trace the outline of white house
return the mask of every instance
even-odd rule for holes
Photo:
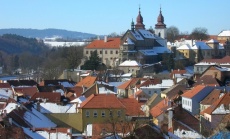
[[[199,104],[201,100],[202,100],[215,88],[211,86],[197,85],[199,86],[196,86],[190,90],[186,91],[183,95],[182,93],[182,107],[190,112],[194,115],[199,114],[200,106]]]

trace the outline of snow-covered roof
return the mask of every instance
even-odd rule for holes
[[[128,37],[124,43],[126,45],[133,45],[134,44],[132,40]]]
[[[139,53],[140,51],[143,55],[147,56],[158,55],[154,50],[150,49],[148,50],[139,50]]]
[[[162,47],[164,46],[160,47],[153,47],[153,49],[156,53],[161,54],[166,52],[167,53],[171,53],[171,51],[166,47]]]
[[[218,35],[219,36],[230,36],[230,30],[223,30],[225,31],[221,31]]]
[[[104,87],[99,87],[99,94],[115,94],[117,93],[112,91],[108,89],[107,89]]]
[[[61,96],[64,96],[64,90],[60,89],[58,89],[53,92],[56,92],[61,94]]]
[[[139,33],[145,38],[148,38],[155,39],[154,33],[153,35],[150,31],[143,29],[138,29]]]
[[[48,128],[54,127],[58,126],[49,119],[41,113],[37,111],[37,110],[32,107],[30,112],[30,110],[27,110],[24,114],[24,120],[31,124],[32,127],[39,128]]]
[[[51,103],[45,102],[47,103],[40,103],[40,112],[43,113],[67,113],[67,110],[69,114],[70,113],[76,113],[76,109],[75,111],[68,111],[74,104],[69,104],[62,106],[63,105],[59,105],[55,103]],[[37,106],[37,104],[33,104],[35,105],[36,108]]]
[[[125,61],[118,66],[140,66],[138,67],[143,66],[141,64],[134,60],[127,60]]]
[[[122,77],[131,77],[132,75],[132,73],[126,73],[122,75],[120,76]]]
[[[43,139],[47,138],[54,139],[58,138],[59,139],[71,139],[71,135],[67,133],[59,132],[61,131],[55,132],[39,131],[32,131],[31,129],[22,127],[25,134],[33,138],[34,139]]]
[[[199,49],[200,46],[200,49],[213,49],[204,42],[200,41],[196,41],[194,45],[189,44],[187,43],[188,44],[183,44],[178,47],[177,50],[187,50],[191,49],[195,50]]]
[[[74,84],[72,84],[66,81],[62,82],[58,82],[64,87],[74,87]]]
[[[136,31],[130,31],[137,41],[138,40],[144,40],[142,36]]]
[[[13,91],[11,89],[7,88],[0,88],[0,98],[3,98],[8,99],[8,98],[13,96]]]
[[[191,49],[191,48],[189,44],[184,44],[180,46],[176,49],[179,50],[187,50]]]
[[[17,107],[18,107],[20,106],[16,103],[8,103],[6,107],[3,109],[6,110],[7,113],[9,113]]]
[[[220,71],[230,71],[230,68],[224,67],[215,67]]]
[[[219,43],[219,41],[214,39],[210,39],[212,40],[207,41],[207,43]]]
[[[85,96],[81,96],[71,101],[71,103],[82,103],[85,99],[86,101],[86,97]]]

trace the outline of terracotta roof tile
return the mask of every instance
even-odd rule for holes
[[[201,112],[202,116],[204,113],[210,114],[214,113],[212,112],[214,111],[219,107],[221,106],[219,105],[223,105],[229,107],[230,101],[229,102],[230,98],[230,93],[225,93],[222,97],[217,100],[209,107]]]
[[[35,93],[30,99],[30,101],[37,101],[38,98],[45,99],[46,99],[46,102],[60,103],[61,99],[61,94],[60,93],[50,92],[38,92],[40,93]]]
[[[85,49],[103,49],[101,48],[106,49],[120,49],[120,38],[110,38],[106,41],[108,42],[104,42],[104,40],[95,40],[85,47]]]
[[[10,84],[8,83],[0,83],[0,88],[11,88]]]
[[[173,126],[174,130],[179,129],[177,128],[186,129],[188,128],[183,126],[185,125],[183,125],[184,124],[196,131],[199,132],[199,120],[187,111],[183,109],[181,105],[177,106],[179,107],[174,108],[173,117],[174,121],[175,119]],[[176,124],[175,122],[176,120]],[[182,123],[184,123],[182,124],[181,123]]]
[[[106,108],[125,108],[125,107],[118,99],[114,94],[94,94],[90,95],[83,103],[81,103],[80,107],[83,108],[100,108],[98,109],[103,108],[101,109]]]
[[[139,88],[143,86],[153,85],[158,84],[162,83],[161,82],[161,79],[155,78],[153,79],[148,79],[140,84],[141,85],[137,85],[137,88]]]
[[[206,87],[203,85],[198,85],[196,86],[190,90],[189,90],[185,92],[184,93],[183,95],[182,93],[182,97],[192,98],[194,96]]]
[[[202,84],[212,86],[220,86],[220,85],[216,78],[212,78],[214,77],[211,75],[204,75],[198,79],[197,78],[197,82],[193,84],[195,85],[194,86]]]
[[[157,117],[160,115],[169,108],[168,102],[169,100],[170,99],[166,98],[162,100],[156,105],[150,109],[150,114],[154,117],[156,118]]]
[[[143,104],[139,103],[138,102],[135,98],[122,98],[124,99],[119,99],[121,103],[125,106],[126,110],[126,115],[131,116],[141,116],[145,114],[143,113],[145,112],[141,111],[141,105]]]
[[[218,89],[214,89],[213,91],[200,102],[200,104],[207,105],[211,105],[216,101],[218,100],[221,92],[222,91]]]
[[[208,62],[212,63],[221,64],[226,63],[230,63],[230,56],[226,56],[221,59],[204,59],[199,63],[205,62],[206,63],[210,63]]]
[[[20,88],[15,87],[14,89],[16,94],[20,95],[20,94],[24,96],[27,96],[32,97],[37,91],[38,93],[38,91],[37,87],[18,87]]]
[[[138,78],[134,78],[130,79],[130,80],[125,82],[125,83],[122,84],[117,87],[119,89],[128,89],[130,86],[131,88],[134,87],[136,84],[137,86],[137,84],[140,79]]]
[[[79,82],[74,86],[76,86],[83,87],[81,86],[87,87],[87,88],[91,86],[95,83],[97,78],[92,76],[88,76],[86,77]]]

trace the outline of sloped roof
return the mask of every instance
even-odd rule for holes
[[[168,102],[169,100],[170,99],[166,98],[162,100],[156,105],[150,109],[150,114],[154,117],[156,118],[157,117],[160,115],[169,108]]]
[[[177,106],[179,107],[174,108],[173,119],[173,127],[174,129],[178,129],[191,130],[189,129],[188,128],[188,127],[193,129],[194,130],[198,132],[200,131],[199,129],[200,123],[199,125],[199,120],[187,111],[183,109],[181,105]]]
[[[212,78],[214,77],[211,75],[204,75],[202,76],[198,79],[196,83],[194,83],[194,86],[202,84],[212,86],[220,86],[220,85],[216,78]]]
[[[33,80],[7,80],[8,83],[12,86],[36,86],[39,84]]]
[[[43,100],[41,101],[45,100],[43,101],[47,102],[60,103],[61,99],[61,94],[60,93],[50,92],[38,92],[40,93],[35,93],[30,99],[30,101],[39,101],[37,99],[42,99],[40,101]]]
[[[127,60],[125,61],[119,65],[119,67],[128,66],[139,66],[137,67],[143,66],[141,64],[134,60]]]
[[[230,36],[230,30],[225,30],[221,31],[218,35],[218,37],[222,37],[223,35],[223,37],[228,36]]]
[[[130,86],[133,87],[136,85],[139,80],[139,78],[134,78],[130,79],[130,80],[125,82],[122,84],[116,87],[119,89],[128,89]]]
[[[125,107],[118,99],[114,94],[94,94],[90,95],[82,104],[81,102],[80,108],[94,108],[101,109],[108,108],[106,109],[115,108],[120,108],[124,109]]]
[[[95,40],[90,43],[90,44],[85,47],[85,49],[103,49],[101,48],[108,49],[119,49],[120,47],[120,38],[108,38],[106,42],[103,41],[105,40]]]
[[[32,97],[37,91],[38,93],[38,91],[37,87],[15,87],[14,89],[16,94],[26,96]]]
[[[206,87],[203,85],[198,85],[196,86],[190,90],[186,91],[183,95],[182,93],[182,97],[191,98],[197,94]]]
[[[88,76],[86,77],[79,82],[74,86],[77,86],[82,87],[83,86],[88,88],[88,87],[92,86],[95,82],[97,78],[92,76]]]
[[[0,83],[0,88],[11,88],[10,84],[8,83]]]
[[[207,105],[211,105],[216,101],[218,100],[220,95],[221,91],[220,89],[214,89],[213,91],[200,102],[200,104]]]
[[[126,115],[131,116],[141,116],[145,114],[143,113],[145,112],[141,111],[141,105],[143,104],[139,103],[138,102],[135,98],[122,98],[124,99],[119,99],[121,103],[125,106],[126,110]]]
[[[224,111],[217,111],[215,112],[216,109],[222,105],[226,106],[228,107],[230,103],[229,99],[230,101],[230,93],[228,92],[229,93],[225,93],[222,97],[217,100],[209,107],[201,112],[201,114],[207,113],[208,114],[218,114],[223,112]],[[224,114],[226,113],[222,113]]]

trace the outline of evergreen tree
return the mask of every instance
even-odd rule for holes
[[[198,48],[197,55],[198,56],[197,59],[198,61],[196,62],[199,62],[204,59],[201,48],[200,49],[200,45]]]
[[[96,50],[92,52],[89,58],[90,59],[86,61],[82,67],[82,69],[87,70],[98,70],[98,69],[100,66],[101,62]]]

